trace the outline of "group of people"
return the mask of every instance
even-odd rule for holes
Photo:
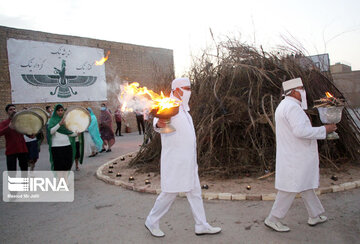
[[[147,110],[137,109],[136,108],[134,112],[135,116],[139,135],[144,135],[144,143],[147,144],[152,138],[151,119],[152,119]],[[115,120],[117,127],[115,133],[115,135],[122,136],[121,131],[122,121],[126,122],[125,121],[123,114],[121,110],[121,106],[118,106],[118,107],[114,114]]]
[[[314,128],[304,110],[307,109],[306,94],[301,78],[297,78],[282,83],[285,98],[281,101],[275,112],[276,132],[276,166],[275,187],[278,191],[274,204],[269,215],[265,220],[264,224],[275,231],[284,232],[291,230],[282,221],[289,209],[297,193],[301,193],[309,216],[308,223],[311,227],[324,222],[328,219],[323,215],[324,209],[314,190],[319,187],[319,158],[317,144],[317,140],[325,139],[327,134],[337,130],[335,123]],[[195,235],[220,233],[222,228],[211,226],[207,221],[202,199],[200,183],[198,173],[196,139],[196,135],[191,115],[189,113],[190,108],[188,103],[191,95],[191,84],[189,78],[180,78],[173,81],[171,87],[171,98],[181,101],[178,114],[171,118],[171,123],[177,131],[167,134],[161,134],[161,192],[145,221],[145,226],[154,237],[164,237],[164,233],[160,228],[160,219],[167,213],[179,192],[185,192],[191,208],[195,223]],[[70,170],[76,151],[76,139],[79,135],[67,130],[64,126],[64,108],[60,104],[56,106],[48,124],[50,160],[54,170]],[[8,170],[16,170],[16,160],[18,158],[21,170],[27,169],[26,155],[27,151],[24,137],[11,128],[11,120],[16,112],[15,105],[8,105],[5,110],[10,118],[0,123],[0,135],[5,135],[6,141],[6,150]],[[100,117],[99,132],[96,118],[91,109],[88,109],[92,119],[86,137],[91,137],[97,150],[110,152],[115,140],[111,125],[111,114],[103,103]],[[167,125],[165,120],[154,118],[153,127],[156,132]]]
[[[112,128],[112,116],[105,103],[101,104],[100,123],[98,123],[97,119],[91,108],[87,108],[91,118],[91,122],[87,130],[82,133],[75,133],[67,129],[64,124],[64,114],[66,110],[62,104],[57,104],[52,111],[51,106],[46,106],[45,110],[48,114],[49,119],[46,125],[46,136],[49,147],[49,159],[52,171],[70,171],[75,160],[75,169],[79,171],[79,164],[82,164],[85,153],[89,154],[89,157],[93,157],[102,152],[111,152],[111,148],[115,142],[115,135]],[[8,171],[16,171],[18,160],[21,171],[33,170],[39,157],[40,145],[44,137],[42,131],[35,135],[22,135],[15,130],[11,122],[17,112],[15,104],[8,104],[5,108],[8,118],[0,123],[0,136],[5,135],[6,151],[5,150]]]
[[[64,107],[60,104],[56,105],[52,116],[49,121],[47,129],[49,132],[49,145],[50,161],[55,170],[57,170],[59,166],[62,170],[70,170],[74,160],[76,165],[76,170],[80,169],[77,164],[82,163],[85,152],[91,157],[95,157],[98,153],[107,152],[111,152],[111,148],[115,142],[115,136],[112,127],[112,117],[110,112],[107,108],[105,103],[101,104],[100,123],[98,121],[92,109],[91,108],[87,108],[91,118],[90,124],[86,131],[82,133],[75,133],[67,129],[64,125]]]

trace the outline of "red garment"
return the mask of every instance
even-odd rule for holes
[[[109,111],[107,110],[103,111],[103,109],[100,114],[100,126],[105,126],[105,125],[111,128],[112,128],[112,117]]]
[[[5,155],[9,155],[19,153],[26,153],[28,152],[26,144],[24,138],[24,136],[13,129],[9,128],[10,121],[10,117],[9,119],[5,120],[0,123],[0,136],[1,136],[5,135],[6,147]]]
[[[100,116],[100,130],[101,138],[104,140],[111,140],[116,138],[112,129],[112,117],[109,111],[107,110],[102,110]]]
[[[115,113],[115,121],[117,122],[121,122],[122,120],[121,114],[121,110],[119,109],[117,109]]]

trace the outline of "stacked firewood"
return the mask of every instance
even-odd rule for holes
[[[190,101],[190,112],[192,116],[197,137],[197,157],[200,175],[228,178],[250,174],[259,176],[275,170],[276,149],[275,126],[275,109],[283,98],[282,82],[291,79],[298,77],[302,78],[307,95],[308,107],[313,107],[315,100],[322,96],[327,91],[337,97],[341,98],[342,94],[333,84],[331,74],[322,72],[316,67],[303,66],[301,60],[305,55],[291,55],[291,48],[269,53],[243,43],[235,39],[230,39],[216,44],[213,50],[207,49],[194,63],[188,74],[192,83],[192,93]],[[319,148],[321,166],[333,166],[337,167],[346,161],[360,157],[360,128],[356,126],[346,108],[338,128],[340,139],[329,142],[325,141],[319,141]],[[130,163],[130,167],[137,167],[141,172],[159,171],[159,161],[161,153],[161,141],[158,133],[148,134],[151,138],[151,142],[142,146],[139,153]],[[321,106],[338,106],[344,103],[344,99],[332,98],[320,99]],[[318,113],[309,113],[313,126],[322,126]],[[169,90],[171,80],[164,86],[158,90]]]

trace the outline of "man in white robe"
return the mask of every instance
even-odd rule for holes
[[[146,220],[145,225],[152,235],[156,237],[163,237],[165,234],[159,229],[159,221],[167,212],[171,206],[179,192],[185,192],[190,205],[195,222],[195,234],[199,235],[208,234],[216,234],[220,232],[221,228],[211,226],[207,223],[201,194],[201,190],[198,172],[196,145],[196,136],[193,123],[192,118],[188,111],[190,110],[188,104],[191,93],[190,80],[187,78],[179,78],[172,81],[172,87],[171,98],[182,101],[179,109],[179,113],[171,118],[171,125],[175,127],[176,131],[168,134],[161,134],[161,142],[162,146],[161,157],[161,192],[156,201]],[[165,126],[164,120],[155,118],[154,121],[154,129],[158,132],[160,128]]]
[[[336,130],[336,125],[334,124],[317,127],[312,127],[310,120],[303,110],[307,108],[306,95],[301,78],[296,78],[283,83],[283,89],[286,96],[280,103],[275,112],[276,134],[276,166],[275,187],[278,191],[273,207],[269,215],[265,220],[265,225],[277,231],[283,232],[290,231],[290,228],[282,224],[280,220],[284,218],[290,207],[297,193],[300,193],[306,207],[309,216],[308,223],[311,226],[325,222],[328,218],[322,215],[324,209],[314,190],[319,187],[319,161],[317,140],[326,138],[326,134]]]

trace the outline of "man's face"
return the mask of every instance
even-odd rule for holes
[[[191,87],[189,86],[183,86],[185,87],[177,88],[176,89],[174,93],[174,95],[180,99],[181,99],[181,98],[183,95],[183,90],[187,91],[191,91]]]
[[[8,109],[7,113],[10,118],[14,118],[13,117],[16,113],[16,107],[14,106],[10,106]]]
[[[294,89],[294,93],[293,93],[295,98],[300,101],[302,101],[301,95],[300,92],[296,91],[299,90],[304,90],[304,87],[300,86],[302,87],[298,87]]]

